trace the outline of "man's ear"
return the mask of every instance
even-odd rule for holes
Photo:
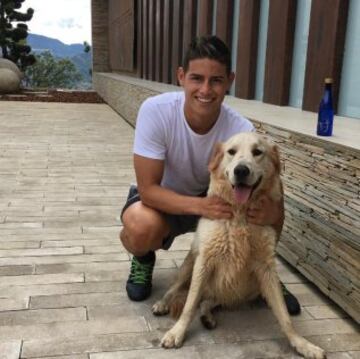
[[[235,72],[230,72],[229,76],[228,77],[228,82],[227,91],[230,91],[231,86],[234,81],[235,77]]]
[[[216,143],[214,147],[213,151],[208,167],[209,172],[213,172],[216,171],[220,164],[223,158],[224,154],[223,145],[220,143]]]
[[[177,78],[180,85],[183,86],[185,77],[185,72],[183,67],[179,67],[177,70]]]
[[[228,88],[229,87],[228,89],[229,91],[235,78],[235,73],[233,72],[231,72],[228,77],[229,84]]]

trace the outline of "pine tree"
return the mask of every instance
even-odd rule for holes
[[[0,0],[0,47],[2,50],[3,57],[12,61],[16,64],[23,70],[28,66],[33,64],[36,60],[34,55],[30,54],[32,48],[26,44],[26,39],[28,35],[28,27],[24,22],[30,21],[32,19],[34,11],[32,8],[28,8],[26,13],[16,11],[21,8],[22,4],[25,0]],[[16,22],[16,28],[11,22]]]

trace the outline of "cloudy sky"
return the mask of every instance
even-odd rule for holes
[[[91,44],[91,27],[90,0],[25,0],[20,11],[25,11],[30,7],[35,10],[33,18],[27,24],[31,33],[43,35],[58,39],[66,44],[79,43],[86,41]]]

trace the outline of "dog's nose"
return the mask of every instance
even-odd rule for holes
[[[250,172],[249,168],[245,165],[237,165],[234,170],[234,174],[237,180],[242,180],[246,178],[250,173]]]

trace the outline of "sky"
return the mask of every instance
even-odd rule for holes
[[[34,16],[27,24],[29,28],[29,32],[57,39],[66,44],[81,43],[85,41],[91,44],[91,23],[90,0],[25,0],[20,10],[25,13],[28,7],[34,8]]]

